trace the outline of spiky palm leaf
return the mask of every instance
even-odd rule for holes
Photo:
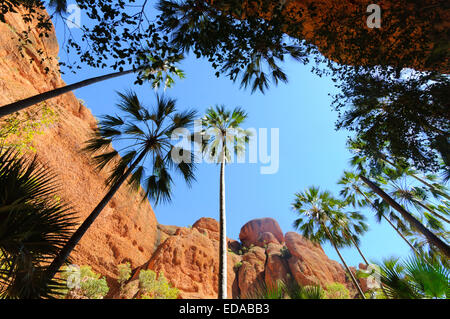
[[[403,261],[395,258],[384,260],[380,268],[380,278],[388,295],[394,299],[412,299],[435,298],[443,298],[447,299],[450,295],[450,270],[443,264],[438,261],[424,257],[413,256]]]
[[[88,141],[84,150],[93,154],[93,160],[99,170],[109,167],[109,176],[107,180],[107,185],[112,185],[124,175],[126,171],[137,158],[143,155],[142,161],[136,165],[128,182],[136,191],[142,184],[146,190],[145,196],[157,204],[161,201],[167,201],[171,200],[173,178],[170,173],[171,169],[180,174],[189,186],[195,179],[195,172],[194,153],[185,147],[178,146],[175,142],[179,134],[184,133],[189,134],[188,126],[192,124],[197,112],[192,110],[183,112],[176,112],[176,100],[157,95],[155,105],[152,110],[143,105],[135,92],[129,91],[124,93],[118,93],[120,99],[117,105],[121,111],[120,115],[107,115],[101,118],[99,125],[92,138]],[[177,160],[173,155],[175,154],[190,160]],[[147,173],[147,167],[151,167],[149,175]],[[116,150],[112,149],[113,142]]]
[[[203,129],[201,133],[204,137],[204,143],[201,151],[208,161],[216,163],[221,163],[223,157],[227,163],[232,162],[234,154],[238,157],[245,155],[245,147],[252,135],[251,131],[242,129],[240,126],[245,120],[247,118],[247,114],[240,108],[236,108],[232,111],[226,110],[224,106],[217,106],[214,108],[209,108],[202,120],[202,127]]]
[[[311,187],[302,192],[296,193],[294,202],[292,205],[293,210],[297,213],[298,217],[293,223],[293,227],[299,230],[304,237],[310,240],[321,244],[330,240],[324,228],[327,227],[332,235],[335,243],[338,247],[351,246],[350,240],[342,236],[342,229],[341,224],[343,216],[338,210],[338,205],[339,201],[332,196],[330,192],[326,191],[322,191],[317,187]]]
[[[69,238],[75,224],[75,216],[70,207],[60,201],[57,195],[58,187],[53,173],[34,159],[28,160],[11,149],[0,149],[0,298],[20,298],[51,297],[61,287],[58,281],[54,280],[47,283],[43,280],[46,266],[57,254]]]

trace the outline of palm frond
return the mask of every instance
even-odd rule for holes
[[[55,279],[48,282],[45,276],[46,267],[57,254],[69,238],[76,223],[75,214],[68,205],[60,201],[57,197],[58,185],[55,181],[55,175],[47,168],[37,162],[36,158],[30,159],[22,157],[12,149],[0,149],[0,298],[32,298],[45,297],[49,298],[58,293],[61,284]]]

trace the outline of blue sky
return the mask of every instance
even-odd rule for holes
[[[179,110],[194,108],[202,115],[209,106],[222,104],[230,108],[241,106],[248,112],[248,120],[244,123],[243,128],[269,128],[278,128],[280,137],[279,171],[272,175],[260,175],[261,164],[232,164],[226,167],[226,201],[228,237],[238,239],[240,228],[252,218],[271,217],[277,220],[284,232],[293,231],[292,223],[296,216],[290,207],[295,193],[313,185],[329,190],[338,195],[339,187],[336,183],[345,169],[349,169],[350,154],[346,149],[347,132],[335,131],[334,124],[338,115],[330,108],[331,100],[329,93],[336,92],[332,80],[326,77],[320,78],[310,72],[310,67],[289,60],[282,66],[289,78],[289,83],[271,87],[264,95],[241,89],[227,78],[216,78],[212,68],[208,62],[189,57],[179,66],[186,74],[186,78],[178,81],[173,88],[166,90],[165,94],[177,99]],[[213,164],[199,164],[196,176],[198,181],[188,188],[181,179],[176,177],[172,202],[153,207],[159,224],[189,226],[201,217],[219,218],[219,167]],[[116,111],[117,96],[115,92],[133,89],[148,106],[155,102],[155,91],[147,84],[140,86],[134,85],[134,75],[128,75],[75,91],[76,96],[84,101],[93,114],[98,116]],[[391,255],[404,256],[409,255],[409,248],[388,224],[376,224],[372,211],[364,211],[371,229],[361,240],[361,249],[370,260],[378,261]],[[86,67],[74,74],[66,73],[63,77],[67,84],[110,72],[111,70],[97,70]],[[343,255],[349,264],[356,265],[362,261],[355,249],[342,249]],[[323,245],[329,258],[338,260],[338,256],[330,245]],[[57,34],[61,44],[63,36],[61,24],[56,24]],[[61,55],[63,62],[66,57]]]

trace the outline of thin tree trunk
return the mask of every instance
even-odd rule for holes
[[[429,212],[436,217],[441,219],[448,223],[450,223],[450,221],[443,216],[435,212],[425,205],[419,201],[418,200],[414,200],[415,204],[416,203],[423,208]]]
[[[225,203],[225,164],[226,166],[224,155],[222,158],[220,173],[220,237],[219,260],[219,278],[218,285],[219,283],[218,292],[218,299],[227,299],[227,254],[226,231],[226,226]]]
[[[361,251],[358,245],[354,239],[351,235],[351,234],[347,227],[346,228],[347,234],[350,239],[355,247],[367,266],[369,265],[369,263],[362,252]]]
[[[344,266],[349,274],[353,283],[362,299],[366,299],[366,298],[361,288],[357,282],[353,274],[350,269],[347,265],[335,243],[330,232],[329,231],[327,226],[323,223],[322,224],[322,225],[324,228],[330,241],[335,249]]]
[[[101,212],[111,199],[120,187],[126,180],[133,170],[138,164],[146,155],[146,151],[144,150],[127,171],[111,188],[108,192],[77,230],[73,233],[71,237],[52,262],[47,269],[46,274],[46,279],[49,280],[53,278],[56,274],[60,268],[66,261],[70,254],[86,232],[94,222]]]
[[[128,74],[136,72],[134,70],[126,70],[128,71],[123,71],[112,73],[105,75],[88,79],[69,85],[49,91],[21,100],[12,103],[4,106],[0,107],[0,118],[7,115],[14,113],[36,104],[69,92],[96,83]]]
[[[377,194],[391,206],[401,214],[403,218],[409,222],[411,226],[424,235],[427,239],[429,243],[435,246],[448,258],[450,258],[450,247],[439,238],[433,233],[429,230],[412,215],[407,211],[387,194],[380,188],[368,179],[362,175],[360,175],[361,179]]]
[[[409,246],[414,252],[417,256],[420,256],[419,252],[416,249],[409,241],[389,219],[383,214],[382,215],[382,216],[391,226],[398,234]],[[374,204],[363,192],[358,189],[355,190],[367,199],[366,200],[371,204],[371,206],[376,210],[377,210],[376,206]]]

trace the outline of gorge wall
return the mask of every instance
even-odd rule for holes
[[[345,1],[337,0],[282,0],[276,1],[254,0],[244,0],[232,3],[235,15],[239,12],[239,18],[244,19],[254,16],[260,17],[266,20],[277,19],[277,24],[281,24],[284,31],[294,38],[304,40],[315,45],[324,56],[338,63],[352,65],[388,65],[401,68],[406,67],[424,71],[432,70],[447,74],[450,72],[448,43],[450,22],[450,9],[448,1],[442,0],[420,0],[416,1],[404,0],[349,0]],[[379,5],[381,22],[380,28],[368,28],[367,19],[374,11],[367,8],[373,4]],[[204,1],[220,9],[228,9],[229,1],[207,0]],[[276,8],[281,8],[281,19],[276,13]],[[237,3],[241,4],[240,10],[236,9]]]
[[[128,261],[135,270],[129,285],[134,284],[140,269],[150,269],[164,273],[172,285],[180,289],[182,298],[213,298],[217,296],[218,253],[219,227],[217,221],[203,217],[190,228],[159,225],[149,202],[141,203],[141,198],[122,187],[86,234],[71,257],[74,264],[89,265],[96,271],[107,277],[111,284],[115,282],[118,264]],[[320,284],[324,286],[328,283],[336,282],[343,283],[353,291],[340,264],[328,258],[321,247],[292,232],[284,234],[275,220],[266,218],[251,221],[242,227],[240,238],[242,245],[237,241],[229,239],[228,268],[228,289],[230,297],[246,297],[262,282],[270,285],[279,280],[294,279],[302,285]],[[34,144],[38,160],[55,172],[61,185],[59,194],[63,200],[69,203],[78,214],[81,223],[105,194],[106,173],[95,171],[88,156],[79,151],[97,124],[93,115],[71,92],[45,102],[57,112],[58,120],[42,134],[35,137]],[[65,85],[61,78],[56,60],[58,53],[58,42],[53,31],[48,38],[41,38],[35,33],[31,34],[32,44],[26,45],[22,57],[17,47],[21,32],[27,28],[19,14],[8,14],[6,24],[0,22],[0,105],[2,105]],[[41,62],[37,50],[42,50],[55,59]]]

